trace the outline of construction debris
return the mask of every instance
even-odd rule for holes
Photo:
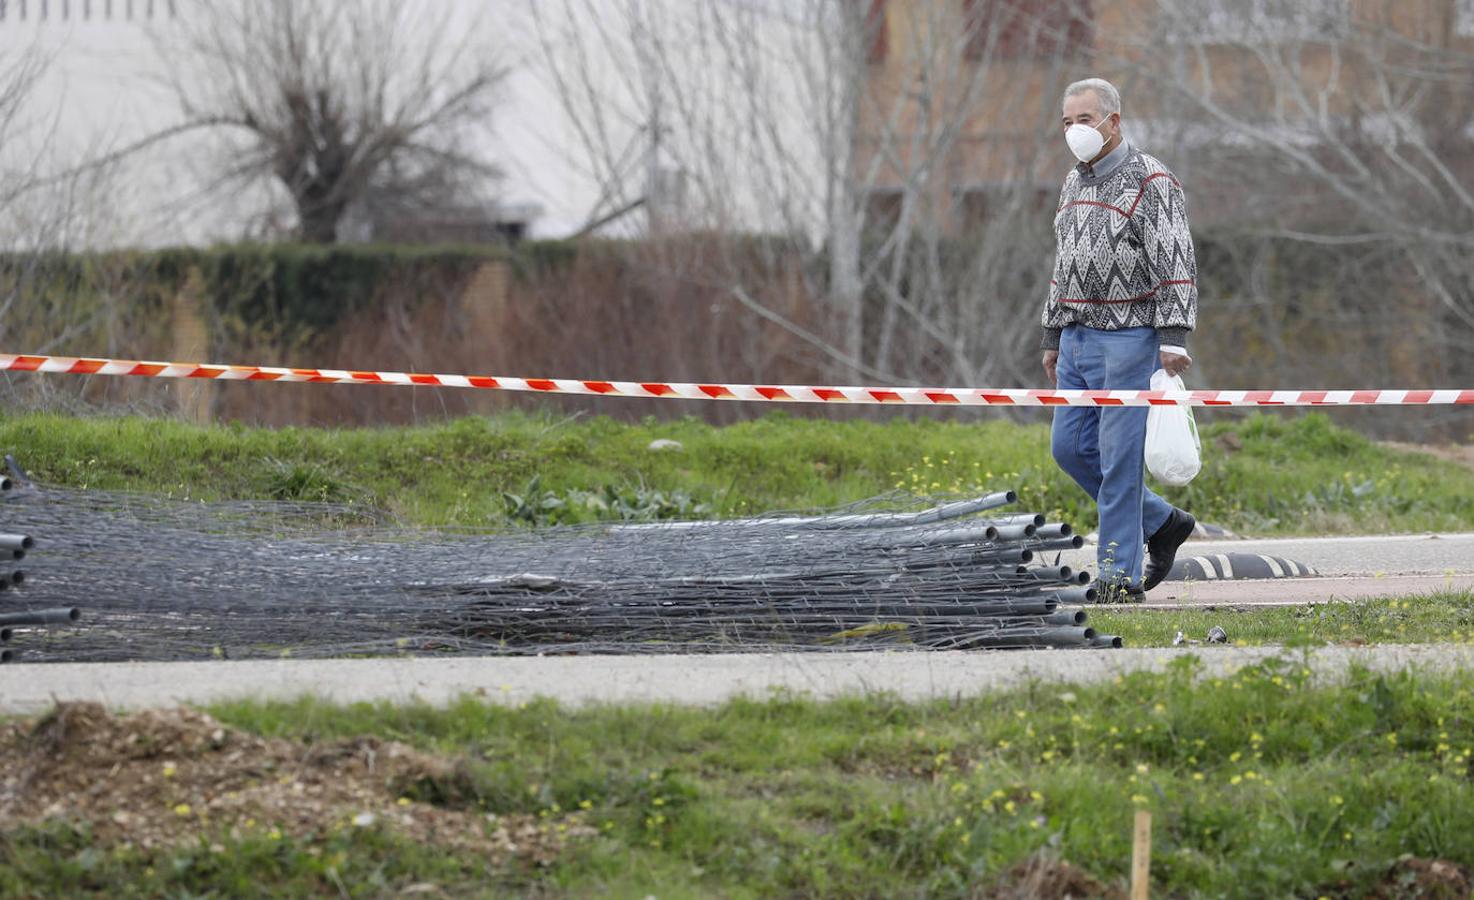
[[[147,660],[393,654],[508,654],[748,651],[769,649],[1115,647],[1121,639],[1093,632],[1076,606],[1096,600],[1089,574],[1044,562],[1044,553],[1081,546],[1070,526],[1033,514],[1002,514],[1017,499],[1011,490],[943,504],[906,495],[885,496],[827,515],[562,527],[494,534],[404,527],[369,509],[328,504],[187,501],[119,493],[33,488],[8,492],[0,503],[0,532],[21,522],[49,548],[42,566],[47,610],[18,611],[17,627],[61,623],[85,602],[87,627],[27,632],[27,658],[38,661]]]

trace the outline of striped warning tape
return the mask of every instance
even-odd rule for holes
[[[453,387],[503,391],[643,398],[750,401],[756,402],[950,406],[1132,406],[1171,405],[1204,407],[1474,405],[1474,390],[1247,390],[1199,391],[994,389],[976,388],[781,386],[531,378],[161,362],[31,355],[0,354],[0,370],[69,374],[248,381]]]

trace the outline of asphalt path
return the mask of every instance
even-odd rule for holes
[[[1315,538],[1192,540],[1182,546],[1178,558],[1233,553],[1264,554],[1312,566],[1321,577],[1222,581],[1166,582],[1149,593],[1142,609],[1205,606],[1279,606],[1474,589],[1474,533],[1429,533],[1415,535]],[[1061,563],[1095,572],[1096,554],[1093,544],[1061,555]]]
[[[1429,534],[1327,538],[1295,538],[1254,540],[1189,541],[1183,548],[1188,555],[1229,551],[1265,554],[1287,558],[1314,566],[1323,575],[1362,576],[1474,574],[1474,533]]]
[[[1190,540],[1179,550],[1179,556],[1209,555],[1229,552],[1263,554],[1290,559],[1312,566],[1323,576],[1365,576],[1474,574],[1474,533],[1428,534],[1313,538]],[[1088,547],[1064,554],[1063,563],[1095,570],[1095,547]]]
[[[570,706],[607,703],[710,705],[738,697],[806,696],[818,699],[885,694],[912,701],[967,696],[1029,683],[1092,683],[1141,669],[1158,671],[1186,653],[1200,657],[1206,675],[1222,675],[1286,651],[1265,647],[1196,647],[1189,649],[1056,650],[960,652],[829,652],[775,654],[513,658],[493,657],[231,661],[160,663],[7,665],[0,668],[0,715],[42,712],[56,702],[92,700],[120,710],[249,699],[286,701],[308,695],[340,703],[367,701],[447,703],[468,695],[490,703],[514,705],[545,697]],[[1355,663],[1378,671],[1450,671],[1474,667],[1474,645],[1389,645],[1376,647],[1327,647],[1308,652],[1307,662],[1316,678],[1337,678]]]

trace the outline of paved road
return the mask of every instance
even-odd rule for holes
[[[1419,575],[1363,576],[1330,577],[1164,583],[1148,594],[1147,603],[1123,607],[1119,609],[1178,609],[1186,607],[1239,608],[1274,606],[1296,606],[1312,603],[1349,601],[1396,596],[1408,596],[1451,591],[1474,591],[1474,575]]]
[[[1194,606],[1274,606],[1416,594],[1450,590],[1474,590],[1474,534],[1458,533],[1368,537],[1304,538],[1241,540],[1188,541],[1179,553],[1179,557],[1235,553],[1265,554],[1312,566],[1323,577],[1165,583],[1150,593],[1143,609]],[[1061,562],[1076,567],[1096,571],[1095,548],[1091,546],[1062,555]]]
[[[1296,538],[1232,541],[1190,542],[1183,548],[1190,554],[1237,552],[1259,553],[1288,558],[1314,566],[1323,575],[1474,574],[1474,533],[1440,534],[1430,533],[1415,535],[1325,538]]]
[[[1170,660],[1191,652],[1203,659],[1209,674],[1221,674],[1276,654],[1273,648],[1198,647],[1191,650],[1151,649],[1104,651],[890,652],[676,656],[234,661],[180,663],[7,665],[0,668],[0,714],[31,713],[47,709],[54,701],[95,700],[115,708],[136,709],[241,698],[289,700],[307,693],[337,702],[421,700],[441,705],[468,693],[493,703],[514,704],[545,696],[570,705],[611,702],[711,705],[737,696],[766,697],[779,690],[821,698],[887,692],[908,700],[964,696],[1036,680],[1094,683],[1134,669],[1161,670]],[[1400,670],[1412,665],[1435,671],[1474,668],[1474,645],[1329,647],[1314,651],[1311,662],[1318,677],[1336,677],[1355,662],[1379,670]]]
[[[1178,552],[1180,556],[1206,555],[1231,552],[1273,555],[1312,565],[1322,576],[1362,576],[1474,574],[1474,533],[1393,536],[1190,541]],[[1095,570],[1095,548],[1089,545],[1080,551],[1065,554],[1062,561],[1073,566]]]

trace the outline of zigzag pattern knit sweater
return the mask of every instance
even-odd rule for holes
[[[1042,314],[1042,349],[1057,349],[1062,328],[1072,323],[1106,331],[1145,326],[1157,328],[1161,343],[1186,346],[1187,333],[1195,326],[1197,298],[1196,266],[1183,189],[1170,171],[1155,158],[1131,146],[1125,161],[1104,177],[1093,176],[1083,164],[1071,171],[1064,184],[1056,217],[1057,255],[1047,303]]]

